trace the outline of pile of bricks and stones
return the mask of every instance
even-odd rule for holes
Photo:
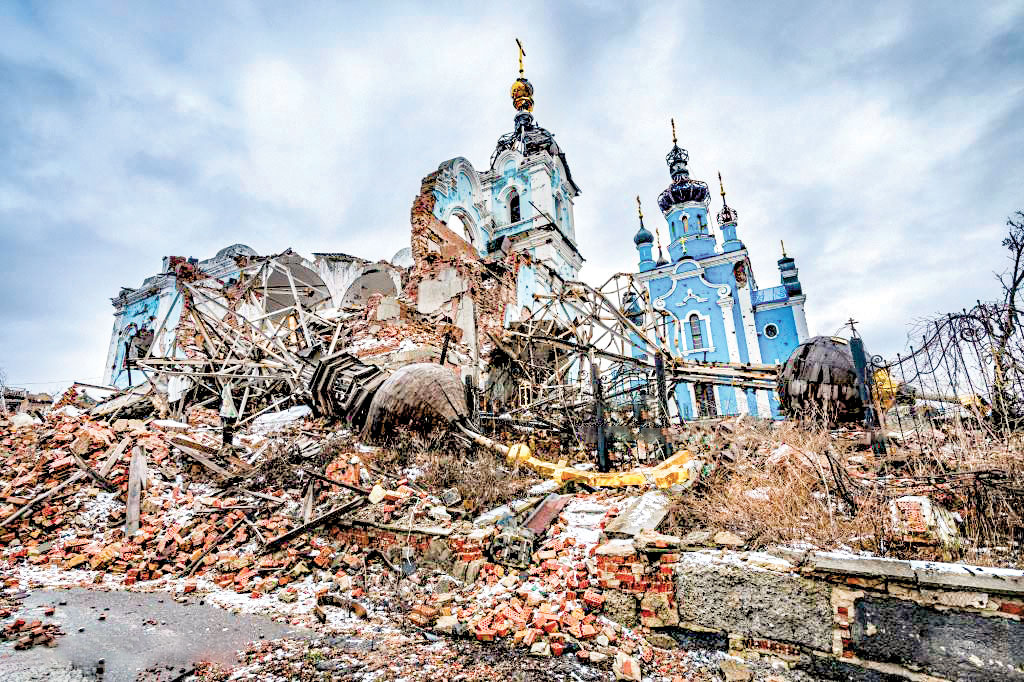
[[[224,495],[206,482],[183,486],[177,474],[183,464],[172,443],[175,432],[135,423],[106,426],[82,417],[59,415],[41,427],[2,431],[0,444],[11,453],[2,476],[1,518],[8,518],[41,491],[64,483],[77,469],[73,454],[95,469],[123,436],[147,449],[153,474],[143,502],[140,531],[126,538],[121,527],[131,448],[126,448],[108,476],[115,493],[105,493],[86,476],[7,527],[0,543],[8,567],[21,564],[93,571],[95,581],[114,579],[124,586],[186,575],[193,563],[196,574],[219,587],[258,599],[273,592],[282,602],[294,601],[296,581],[327,579],[332,587],[319,589],[320,605],[335,603],[323,598],[328,591],[346,593],[344,604],[357,613],[388,595],[372,594],[374,584],[368,584],[365,556],[371,548],[381,548],[387,558],[400,559],[409,552],[417,562],[441,556],[439,564],[453,575],[447,591],[423,591],[407,618],[410,625],[483,641],[506,640],[539,656],[572,654],[592,664],[612,666],[624,679],[639,679],[641,665],[669,671],[677,667],[680,654],[652,647],[647,638],[655,628],[673,625],[672,575],[675,558],[670,542],[651,543],[577,542],[563,518],[553,524],[542,537],[531,568],[518,572],[487,560],[485,550],[496,527],[475,528],[467,521],[440,521],[427,515],[442,502],[397,480],[386,482],[384,496],[360,515],[341,519],[293,539],[273,551],[261,553],[262,542],[295,528],[299,524],[286,510],[297,505],[295,491],[265,488],[258,493],[282,500],[249,524],[241,522],[254,500],[239,494]],[[209,441],[210,414],[197,413],[190,438]],[[608,507],[601,525],[616,514],[615,499],[604,493],[579,498]],[[608,617],[610,603],[619,604],[626,598],[634,615],[616,619]],[[330,496],[353,493],[324,491],[320,500],[331,506]],[[198,589],[194,578],[183,583],[184,593]],[[633,628],[620,624],[634,618],[639,604],[639,622]]]

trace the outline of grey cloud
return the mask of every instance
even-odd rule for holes
[[[676,116],[695,176],[710,181],[721,168],[761,285],[775,283],[779,238],[798,260],[813,332],[830,333],[849,316],[860,319],[873,352],[894,352],[902,346],[907,324],[920,315],[963,306],[995,289],[990,273],[1002,265],[999,238],[1005,216],[1024,205],[1023,13],[1012,5],[935,7],[932,3],[832,5],[783,3],[718,6],[693,3],[526,3],[514,10],[471,3],[445,5],[443,13],[417,3],[357,4],[112,6],[100,3],[0,9],[0,115],[0,284],[19,298],[0,302],[0,362],[15,381],[90,376],[99,371],[110,327],[110,299],[121,285],[137,286],[168,253],[206,257],[228,242],[246,242],[261,252],[337,250],[385,259],[407,243],[409,209],[421,177],[455,155],[484,166],[498,136],[513,126],[506,90],[516,74],[513,36],[527,41],[527,72],[537,89],[537,119],[556,135],[583,190],[575,210],[590,281],[635,268],[633,196],[639,192],[652,215],[656,195],[667,183],[668,117]],[[245,87],[273,96],[252,104]]]

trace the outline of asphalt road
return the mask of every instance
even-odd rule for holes
[[[58,638],[56,648],[37,647],[26,651],[15,651],[12,644],[0,645],[0,680],[15,682],[50,680],[73,682],[98,679],[108,682],[134,682],[143,672],[148,680],[171,680],[201,660],[233,665],[237,660],[237,651],[256,640],[303,635],[303,631],[285,626],[263,617],[233,614],[217,607],[199,604],[197,599],[189,603],[177,603],[167,593],[106,592],[77,588],[70,590],[35,590],[26,598],[16,617],[60,622],[66,635]],[[53,616],[45,617],[42,611],[47,605],[57,608]]]

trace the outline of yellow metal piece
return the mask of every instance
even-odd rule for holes
[[[510,91],[515,109],[519,111],[532,111],[534,104],[532,96],[533,89],[529,82],[524,78],[519,78],[513,85]]]
[[[676,129],[675,125],[674,118],[670,118],[671,123],[672,133],[673,144],[676,145],[677,143]]]
[[[642,486],[652,483],[659,488],[666,488],[687,480],[690,474],[686,466],[692,459],[692,454],[688,450],[681,451],[653,467],[639,467],[628,471],[618,472],[606,472],[585,471],[569,466],[567,460],[563,459],[557,462],[551,462],[534,457],[526,444],[518,443],[507,448],[508,463],[526,467],[543,476],[563,484],[573,480],[595,488],[605,488],[635,486]]]
[[[524,66],[523,57],[526,55],[521,42],[518,38],[516,38],[517,48],[518,46],[519,64],[519,73],[522,78],[524,71]]]
[[[874,370],[873,377],[874,388],[880,404],[883,409],[889,409],[894,404],[899,385],[895,383],[887,370],[883,368]]]
[[[532,458],[532,454],[529,447],[523,443],[519,443],[513,445],[508,448],[508,458],[511,463],[521,463]]]

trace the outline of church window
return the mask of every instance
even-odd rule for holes
[[[476,246],[476,231],[467,216],[461,213],[452,213],[449,222],[449,227],[458,233],[457,227],[461,225],[464,236],[469,243]]]
[[[562,224],[562,203],[560,197],[556,196],[554,202],[554,207],[555,217],[554,215],[555,224],[559,226]]]
[[[518,192],[514,189],[510,192],[508,201],[509,209],[509,223],[512,224],[519,222],[521,218],[520,203],[520,198]]]
[[[764,334],[767,338],[772,339],[778,337],[779,330],[776,324],[771,323],[764,326]]]
[[[689,317],[689,323],[692,347],[693,350],[705,348],[700,319],[696,314]]]
[[[718,410],[713,388],[712,384],[702,383],[698,383],[694,385],[694,392],[697,404],[698,415],[705,418],[717,416]]]

